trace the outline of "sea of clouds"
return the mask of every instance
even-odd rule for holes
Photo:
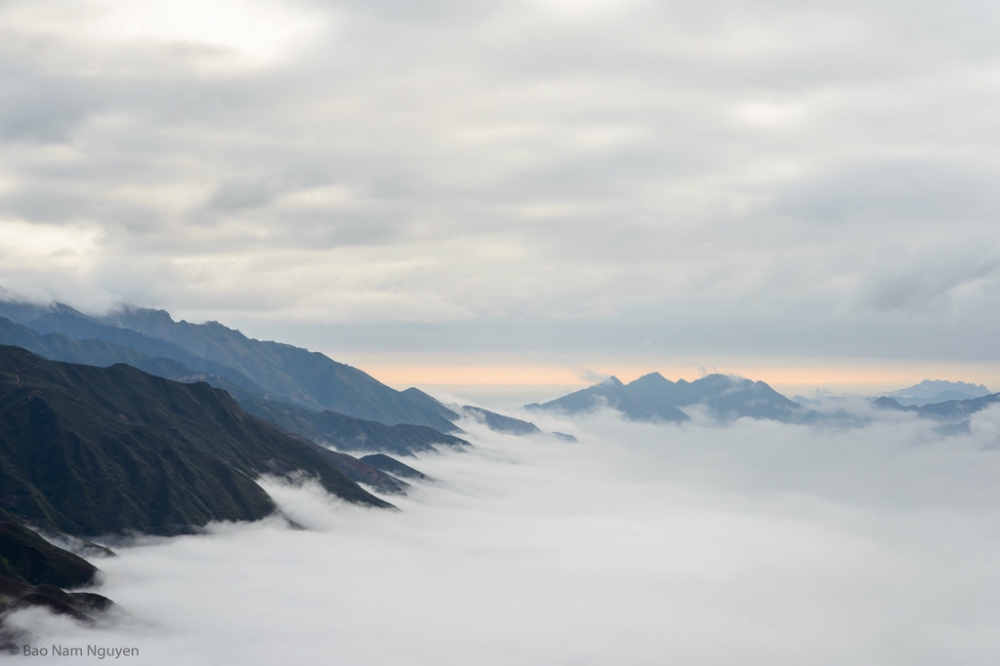
[[[137,647],[140,655],[117,660],[137,664],[343,664],[347,665],[466,664],[986,664],[1000,661],[1000,412],[997,408],[975,415],[967,433],[942,437],[931,423],[906,414],[869,412],[866,427],[798,426],[751,419],[720,425],[701,418],[680,426],[625,422],[609,411],[573,419],[531,415],[541,427],[576,434],[579,442],[505,436],[465,423],[473,448],[408,461],[438,481],[419,484],[407,498],[391,497],[401,511],[366,510],[331,499],[314,485],[266,484],[288,519],[213,526],[206,534],[167,539],[141,539],[117,548],[118,557],[97,560],[105,579],[99,591],[115,600],[120,610],[91,629],[38,610],[21,611],[10,622],[28,633],[23,642],[50,650],[46,657],[10,657],[11,663],[60,664],[92,658],[54,657],[52,647]]]

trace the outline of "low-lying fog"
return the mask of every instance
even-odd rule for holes
[[[272,665],[517,664],[987,664],[1000,659],[1000,410],[977,414],[968,433],[945,438],[909,414],[883,414],[866,428],[827,429],[748,420],[722,426],[699,422],[682,426],[627,423],[606,412],[573,420],[530,417],[544,429],[574,433],[579,443],[498,435],[468,423],[472,450],[406,461],[441,481],[419,487],[407,498],[391,498],[403,511],[371,511],[328,500],[316,487],[267,486],[288,516],[308,529],[295,531],[279,518],[255,524],[215,526],[208,535],[142,542],[118,549],[119,557],[96,562],[106,574],[102,591],[124,609],[120,617],[91,630],[34,610],[13,617],[37,645],[138,647],[140,656],[120,659],[131,663]],[[67,663],[53,656],[21,659],[28,663]]]

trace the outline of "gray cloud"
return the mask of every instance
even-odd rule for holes
[[[970,247],[966,252],[957,251],[949,252],[937,248],[932,252],[927,252],[890,263],[881,273],[873,276],[864,287],[864,304],[880,311],[899,311],[932,314],[953,309],[956,305],[957,295],[964,291],[965,299],[978,300],[979,293],[995,290],[1000,278],[1000,259],[993,252],[987,253]]]
[[[84,302],[129,301],[226,321],[266,337],[281,326],[452,321],[444,339],[458,336],[470,319],[485,328],[549,319],[537,330],[562,328],[564,318],[621,332],[668,320],[675,344],[712,338],[730,352],[740,351],[741,336],[723,339],[718,328],[755,330],[764,353],[784,353],[781,339],[796,331],[806,354],[867,355],[866,338],[924,327],[918,356],[938,354],[936,322],[949,317],[985,346],[994,329],[989,272],[916,279],[908,258],[940,246],[936,265],[962,265],[971,250],[996,257],[996,121],[994,12],[978,3],[952,3],[943,15],[934,3],[843,3],[834,8],[779,2],[685,4],[640,2],[408,3],[218,3],[195,23],[186,4],[150,6],[162,20],[152,24],[110,0],[100,6],[9,2],[0,13],[0,66],[12,75],[4,91],[4,150],[0,160],[0,217],[25,231],[85,226],[96,231],[78,266],[36,253],[30,274],[13,265],[0,268],[2,285]],[[561,338],[541,338],[532,348],[559,348]],[[7,242],[9,257],[24,246]]]

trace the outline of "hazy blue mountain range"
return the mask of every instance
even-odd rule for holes
[[[402,456],[412,456],[416,453],[435,451],[437,446],[461,447],[469,445],[467,441],[453,435],[443,433],[427,426],[404,424],[389,426],[383,423],[350,417],[330,411],[316,412],[291,404],[267,400],[235,389],[232,394],[243,409],[249,413],[317,443],[332,446],[342,451],[367,452],[382,452]]]
[[[914,412],[923,417],[939,419],[939,420],[958,419],[970,415],[988,407],[993,404],[1000,402],[1000,392],[979,397],[961,400],[951,400],[938,403],[919,405],[905,405],[893,398],[887,397],[881,397],[874,400],[873,404],[878,408]]]
[[[746,416],[784,421],[798,421],[808,416],[807,410],[778,393],[765,383],[719,374],[710,375],[691,382],[682,379],[676,382],[668,380],[656,371],[626,384],[614,377],[588,388],[542,404],[527,405],[527,409],[546,409],[572,413],[588,411],[605,406],[618,410],[632,420],[682,422],[691,418],[680,408],[698,405],[704,405],[714,417],[725,420]]]
[[[933,419],[942,423],[935,430],[940,434],[946,436],[968,432],[970,428],[969,416],[999,402],[1000,393],[990,394],[985,386],[967,383],[936,380],[925,380],[916,385],[887,394],[872,401],[876,408],[916,413],[919,417]]]
[[[424,407],[402,393],[383,384],[360,370],[332,360],[322,354],[280,343],[255,340],[215,322],[195,325],[183,321],[175,322],[166,311],[128,308],[103,317],[91,317],[62,304],[46,306],[4,302],[0,304],[0,315],[38,333],[58,333],[77,340],[105,340],[151,357],[173,360],[193,371],[223,378],[251,392],[317,410],[327,410],[388,424],[408,423],[429,426],[442,431],[454,431],[454,425],[435,410]]]
[[[218,375],[195,372],[171,359],[150,357],[124,346],[97,339],[76,340],[58,333],[42,334],[0,317],[0,343],[19,346],[48,359],[105,367],[121,362],[155,375],[182,382],[205,381],[232,394],[246,411],[254,415],[314,441],[346,451],[378,451],[407,456],[419,451],[433,450],[433,444],[464,445],[465,441],[425,426],[400,425],[391,427],[377,422],[356,419],[329,411],[319,412],[285,402],[268,399]],[[414,388],[405,393],[408,399],[422,399],[437,406],[443,412],[459,416],[442,406],[433,398]]]
[[[923,380],[920,384],[884,394],[905,406],[917,406],[954,401],[968,400],[985,396],[991,393],[985,386],[962,382],[957,382],[941,380]]]
[[[197,373],[177,362],[162,358],[152,358],[124,346],[97,339],[77,340],[55,333],[42,334],[14,323],[5,318],[0,318],[0,343],[20,346],[49,359],[102,366],[123,362],[155,375],[184,382],[207,380],[214,386],[227,389],[249,413],[316,442],[347,451],[381,451],[410,457],[414,452],[433,450],[434,444],[465,445],[465,441],[424,426],[403,425],[391,427],[375,422],[363,421],[330,412],[317,413],[291,404],[267,400],[217,376]],[[376,470],[366,470],[362,474],[343,457],[334,461],[355,481],[365,482],[382,492],[400,492],[400,487],[391,480],[377,480]],[[426,400],[436,402],[429,395]]]
[[[0,344],[20,347],[50,360],[60,361],[105,367],[119,363],[125,363],[149,373],[178,380],[187,377],[205,377],[207,373],[197,373],[178,361],[162,357],[153,357],[126,346],[95,338],[78,340],[59,333],[42,333],[16,323],[5,317],[0,317]]]
[[[241,402],[253,397],[257,409],[265,402],[293,404],[315,412],[330,412],[393,426],[401,424],[424,425],[444,433],[461,431],[453,423],[463,417],[471,417],[503,432],[528,435],[540,431],[532,424],[474,407],[451,409],[417,388],[397,392],[358,369],[333,361],[324,355],[280,343],[257,341],[215,322],[198,325],[175,321],[162,310],[127,308],[103,317],[91,317],[63,304],[43,306],[13,302],[0,302],[0,344],[17,345],[50,359],[104,366],[124,362],[147,372],[179,381],[204,381],[240,396]],[[305,436],[313,436],[284,422],[280,424]],[[406,455],[398,446],[381,449]],[[261,410],[260,416],[269,420],[268,410]],[[375,450],[353,446],[344,450]],[[439,443],[451,443],[439,435]]]

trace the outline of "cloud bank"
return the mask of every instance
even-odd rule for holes
[[[577,434],[578,443],[497,435],[467,423],[476,447],[467,452],[425,457],[416,465],[440,481],[422,486],[394,512],[369,511],[331,502],[314,487],[269,486],[284,512],[306,528],[298,531],[277,519],[251,525],[218,525],[206,535],[134,543],[100,564],[106,575],[102,591],[120,603],[123,614],[93,631],[35,612],[14,616],[38,644],[138,646],[136,663],[463,664],[646,664],[674,662],[704,664],[887,664],[988,663],[1000,657],[994,636],[1000,613],[1000,535],[997,531],[1000,410],[976,414],[968,434],[942,439],[929,423],[893,413],[861,429],[818,429],[745,419],[723,428],[699,421],[681,427],[626,423],[605,412],[571,422],[554,419],[538,425]]]

